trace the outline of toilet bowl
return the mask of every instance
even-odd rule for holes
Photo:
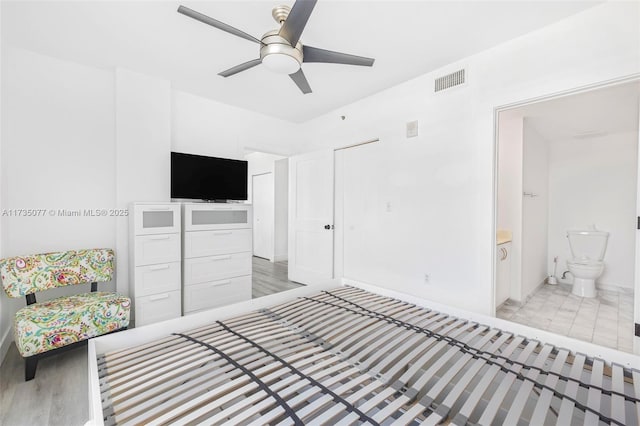
[[[593,298],[597,296],[596,285],[596,281],[602,274],[605,266],[603,260],[606,249],[609,232],[599,231],[594,228],[590,230],[567,231],[567,236],[573,258],[567,261],[567,266],[574,278],[572,293],[577,296]]]

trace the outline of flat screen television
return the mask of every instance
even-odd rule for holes
[[[247,200],[247,161],[229,159],[188,154],[175,152],[171,152],[171,198],[180,199],[225,200]]]

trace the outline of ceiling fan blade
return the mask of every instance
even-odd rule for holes
[[[256,59],[240,64],[229,69],[221,72],[218,75],[225,77],[228,77],[253,67],[261,63],[261,59]]]
[[[177,11],[182,14],[219,29],[234,35],[260,44],[262,42],[254,37],[242,31],[208,16],[181,5]]]
[[[307,94],[312,92],[312,91],[306,78],[301,68],[297,72],[289,75],[291,78],[296,84],[303,94]]]
[[[294,4],[287,18],[284,22],[279,32],[279,35],[289,41],[291,45],[295,47],[299,40],[316,3],[317,0],[297,0]]]
[[[303,62],[308,62],[331,63],[364,66],[372,66],[375,60],[375,59],[338,52],[321,49],[305,45],[303,48]]]

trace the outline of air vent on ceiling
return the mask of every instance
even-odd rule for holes
[[[449,74],[435,79],[435,83],[434,92],[438,92],[465,83],[465,69],[462,69]]]

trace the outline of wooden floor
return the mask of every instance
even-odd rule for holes
[[[286,261],[280,262],[271,262],[268,260],[253,256],[253,263],[252,290],[252,297],[256,298],[296,288],[304,285],[288,280],[288,264]]]
[[[0,426],[50,426],[82,426],[89,418],[88,408],[87,347],[82,347],[41,360],[38,365],[35,380],[24,382],[24,363],[13,343],[0,369]],[[253,283],[252,294],[254,298],[295,288],[303,285],[287,280],[287,262],[279,262],[273,263],[267,260],[253,257]]]
[[[13,342],[0,369],[0,426],[28,426],[32,425],[45,426],[50,425],[81,426],[89,419],[88,402],[87,345],[39,361],[35,378],[28,382],[24,382],[24,363]]]

